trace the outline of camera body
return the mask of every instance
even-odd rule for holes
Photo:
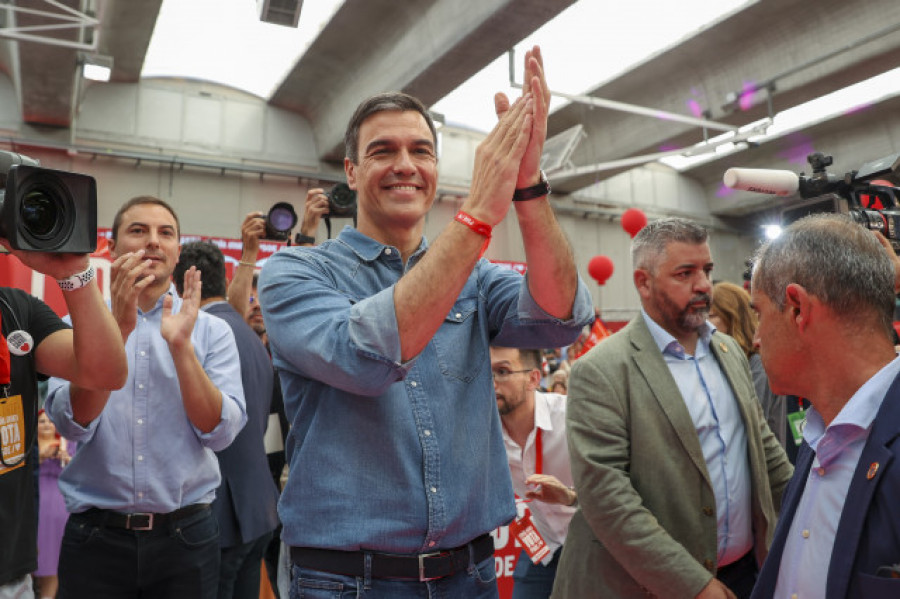
[[[863,165],[859,170],[846,173],[840,180],[825,169],[832,164],[832,157],[819,153],[813,153],[806,158],[813,168],[813,175],[807,179],[801,172],[798,193],[805,200],[782,211],[782,225],[787,225],[809,214],[822,213],[837,213],[846,214],[853,220],[871,230],[879,231],[889,240],[896,251],[900,254],[900,188],[894,184],[900,180],[900,154],[891,155]]]
[[[0,151],[0,236],[8,239],[12,248],[20,250],[56,253],[92,253],[97,247],[97,195],[95,179],[91,176],[39,167],[38,161],[16,153]]]
[[[337,183],[326,193],[329,203],[329,208],[328,217],[331,218],[355,218],[357,213],[357,199],[356,192],[349,187],[346,183]]]

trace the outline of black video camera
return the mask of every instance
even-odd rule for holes
[[[786,171],[747,169],[729,169],[725,175],[725,183],[728,187],[781,195],[799,194],[803,200],[784,209],[781,215],[782,226],[785,226],[807,215],[819,213],[835,213],[846,214],[853,220],[869,229],[881,232],[890,242],[896,252],[900,253],[900,186],[900,154],[895,154],[864,164],[860,169],[846,173],[840,180],[825,169],[833,163],[832,157],[816,152],[806,157],[813,169],[812,176],[799,175]]]
[[[97,247],[97,196],[95,179],[91,176],[49,169],[40,167],[37,160],[12,152],[0,151],[0,236],[8,239],[12,248],[20,250],[56,253],[92,253]]]

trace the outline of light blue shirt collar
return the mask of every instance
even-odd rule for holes
[[[642,307],[641,313],[655,342],[661,353],[672,355],[680,359],[684,359],[685,351],[683,347],[677,339],[653,320]],[[699,347],[702,347],[703,354],[707,353],[712,334],[718,330],[711,322],[707,321],[700,327]]]

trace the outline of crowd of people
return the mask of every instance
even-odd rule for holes
[[[708,230],[684,218],[652,221],[633,238],[631,251],[640,312],[625,328],[581,353],[594,308],[548,199],[549,185],[540,167],[550,97],[538,47],[526,53],[522,96],[494,98],[499,123],[478,148],[469,195],[435,241],[422,234],[437,188],[436,132],[422,102],[398,91],[364,99],[346,126],[344,168],[358,201],[357,225],[316,246],[315,231],[329,204],[322,188],[308,190],[300,245],[279,251],[257,272],[263,215],[251,212],[242,224],[243,254],[229,283],[221,250],[209,242],[180,243],[181,226],[173,207],[157,197],[137,196],[120,206],[112,225],[110,301],[104,304],[87,256],[9,251],[32,269],[58,280],[70,315],[61,320],[41,301],[15,289],[0,288],[3,342],[0,354],[4,430],[0,476],[0,599],[32,597],[32,572],[40,597],[257,598],[263,562],[274,592],[292,597],[498,597],[492,531],[507,524],[521,545],[512,597],[564,599],[658,597],[664,599],[883,598],[900,596],[900,530],[894,508],[900,483],[896,460],[900,368],[892,325],[900,262],[886,240],[835,214],[804,218],[758,250],[749,290],[714,281]],[[527,261],[527,277],[483,259],[491,232],[514,207]],[[791,426],[789,398],[805,398],[804,427]],[[51,377],[41,412],[38,379]],[[287,588],[277,582],[284,562],[289,570]],[[529,508],[518,513],[515,496]]]

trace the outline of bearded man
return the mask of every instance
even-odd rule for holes
[[[777,511],[792,468],[783,450],[768,427],[757,400],[744,353],[733,339],[716,331],[708,321],[713,263],[706,229],[690,221],[670,217],[647,225],[633,240],[634,282],[641,298],[642,312],[621,332],[605,340],[572,365],[566,423],[573,478],[579,506],[572,518],[554,587],[553,598],[627,598],[647,596],[671,599],[748,597],[772,539]]]

